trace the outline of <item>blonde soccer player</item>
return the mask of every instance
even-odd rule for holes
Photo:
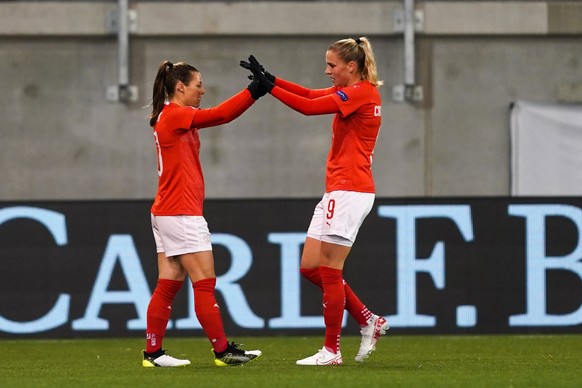
[[[326,73],[331,79],[333,86],[325,89],[309,89],[269,74],[253,55],[249,57],[249,62],[241,61],[241,66],[252,71],[254,79],[259,79],[271,95],[289,107],[305,115],[333,114],[332,141],[327,160],[325,193],[316,207],[309,226],[300,265],[301,275],[323,290],[323,313],[326,330],[323,347],[314,355],[297,361],[297,365],[315,365],[320,366],[339,365],[343,362],[340,347],[341,326],[344,308],[360,323],[362,337],[360,347],[355,360],[361,363],[374,351],[377,341],[389,328],[386,319],[370,312],[344,280],[342,275],[343,267],[363,221],[373,206],[375,195],[375,186],[371,168],[374,149],[381,125],[381,98],[377,88],[383,83],[378,80],[375,60],[370,41],[364,37],[355,39],[343,39],[335,42],[326,51]]]

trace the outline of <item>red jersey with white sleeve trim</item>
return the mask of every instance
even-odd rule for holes
[[[327,161],[326,172],[326,192],[341,190],[369,193],[375,193],[375,187],[371,169],[373,154],[381,123],[381,97],[376,87],[368,81],[361,81],[351,86],[345,87],[332,87],[324,89],[309,89],[277,77],[271,94],[285,104],[295,110],[306,115],[318,115],[335,113],[332,125],[332,142]]]
[[[204,180],[199,157],[200,143],[198,129],[189,127],[199,109],[189,106],[181,106],[171,103],[164,107],[154,128],[154,137],[156,144],[158,160],[158,190],[151,211],[155,216],[180,215],[190,215],[201,216],[204,197]]]
[[[375,193],[375,186],[371,169],[374,150],[381,124],[381,98],[376,86],[367,81],[362,81],[348,87],[336,88],[333,96],[339,108],[340,112],[335,115],[332,126],[332,142],[327,161],[326,176],[326,192],[341,190]]]
[[[200,141],[198,133],[199,129],[228,123],[238,117],[255,102],[248,89],[244,89],[214,108],[202,109],[170,103],[164,106],[154,126],[154,134],[158,163],[158,190],[150,212],[156,216],[188,215],[197,216],[203,216],[204,188],[204,178],[199,157]]]

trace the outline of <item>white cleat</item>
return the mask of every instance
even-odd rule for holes
[[[315,355],[296,361],[296,365],[319,366],[323,366],[340,365],[343,363],[341,353],[339,350],[338,353],[333,353],[329,351],[324,347],[315,354]]]
[[[175,358],[166,354],[165,355],[165,350],[161,350],[154,354],[149,355],[144,352],[144,358],[142,362],[142,367],[178,367],[187,366],[192,363],[188,360]]]
[[[360,347],[355,359],[358,362],[363,362],[375,349],[376,344],[382,334],[383,336],[389,329],[388,323],[384,317],[373,315],[369,320],[368,326],[362,327],[361,332],[362,337]]]

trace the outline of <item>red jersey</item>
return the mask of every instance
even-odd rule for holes
[[[332,125],[332,142],[327,161],[326,172],[326,192],[341,190],[374,193],[375,187],[371,168],[374,149],[381,125],[381,97],[376,87],[368,81],[362,81],[348,87],[333,87],[325,89],[311,90],[281,79],[277,78],[272,94],[290,107],[304,114],[310,115],[332,113],[336,113]]]
[[[206,109],[200,109],[189,106],[182,106],[172,103],[165,105],[154,126],[154,137],[158,162],[158,190],[150,212],[157,216],[186,215],[203,216],[204,186],[204,178],[199,157],[200,145],[198,130],[202,128],[224,124],[239,116],[254,103],[249,91],[246,89],[214,108]]]

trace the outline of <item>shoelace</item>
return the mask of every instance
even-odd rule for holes
[[[227,352],[230,352],[234,354],[245,355],[245,351],[239,348],[239,344],[237,344],[233,341],[234,342],[229,343],[227,348]],[[242,345],[241,343],[240,345]]]

